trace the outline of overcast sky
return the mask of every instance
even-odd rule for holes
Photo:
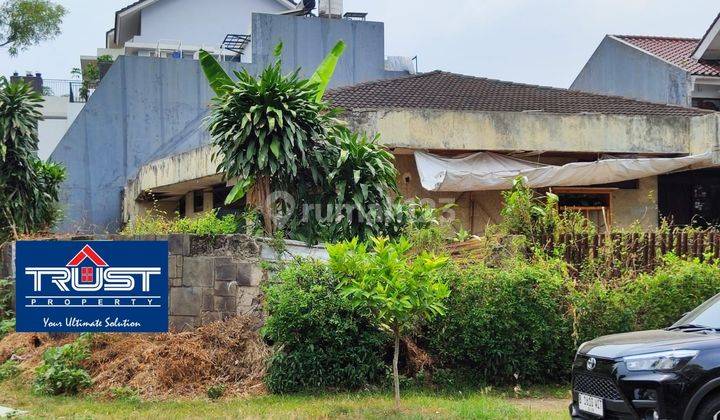
[[[718,0],[437,0],[345,0],[345,11],[367,11],[369,19],[386,23],[386,55],[419,56],[420,71],[442,70],[512,81],[561,87],[568,87],[605,34],[640,34],[691,37],[701,37],[720,9]],[[64,21],[62,35],[54,41],[44,43],[20,54],[18,58],[10,58],[5,51],[0,51],[0,75],[29,71],[40,72],[47,78],[69,78],[71,69],[79,66],[79,55],[95,55],[97,47],[104,47],[104,34],[113,24],[115,11],[134,0],[59,0],[71,11]]]

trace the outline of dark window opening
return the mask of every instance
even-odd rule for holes
[[[204,192],[201,190],[197,190],[193,192],[193,211],[196,213],[204,211]]]
[[[700,227],[720,226],[720,169],[704,169],[660,176],[658,182],[658,203],[660,216],[673,225],[678,226],[694,225]]]
[[[179,201],[178,204],[177,212],[180,218],[184,218],[186,215],[186,199],[184,195]]]
[[[716,111],[720,110],[720,99],[704,98],[692,98],[692,106],[698,108],[712,110]]]

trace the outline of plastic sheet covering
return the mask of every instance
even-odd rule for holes
[[[415,152],[416,163],[423,188],[429,191],[457,192],[470,191],[505,190],[510,189],[515,178],[522,175],[530,188],[586,186],[619,182],[664,174],[687,168],[693,165],[708,165],[712,163],[712,153],[708,153],[675,158],[653,158],[607,159],[590,162],[577,162],[559,166],[540,164],[490,152],[481,152],[458,158],[449,158],[421,152]]]

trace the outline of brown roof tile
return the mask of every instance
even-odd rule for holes
[[[557,88],[528,85],[437,71],[433,72],[393,79],[376,81],[335,89],[328,92],[327,99],[334,105],[348,110],[402,108],[452,110],[459,111],[499,111],[512,112],[535,111],[564,114],[591,113],[648,116],[694,116],[708,114],[712,111],[646,102],[615,96],[609,96]]]
[[[700,39],[647,36],[621,35],[613,36],[675,65],[695,75],[716,76],[720,76],[720,63],[712,61],[697,60],[691,57],[701,41]]]

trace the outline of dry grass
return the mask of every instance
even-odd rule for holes
[[[93,387],[86,392],[97,394],[109,394],[112,389],[121,387],[134,389],[143,398],[162,399],[175,397],[204,395],[209,386],[219,384],[226,385],[226,394],[237,396],[257,395],[265,392],[262,380],[270,351],[259,336],[257,319],[250,317],[237,317],[223,322],[217,322],[189,332],[152,335],[140,335],[98,334],[93,337],[91,357],[85,364],[93,379]],[[45,334],[16,334],[7,335],[0,343],[0,363],[10,358],[19,360],[24,379],[31,379],[35,369],[41,362],[43,353],[47,348],[71,342],[76,336],[55,339]]]

